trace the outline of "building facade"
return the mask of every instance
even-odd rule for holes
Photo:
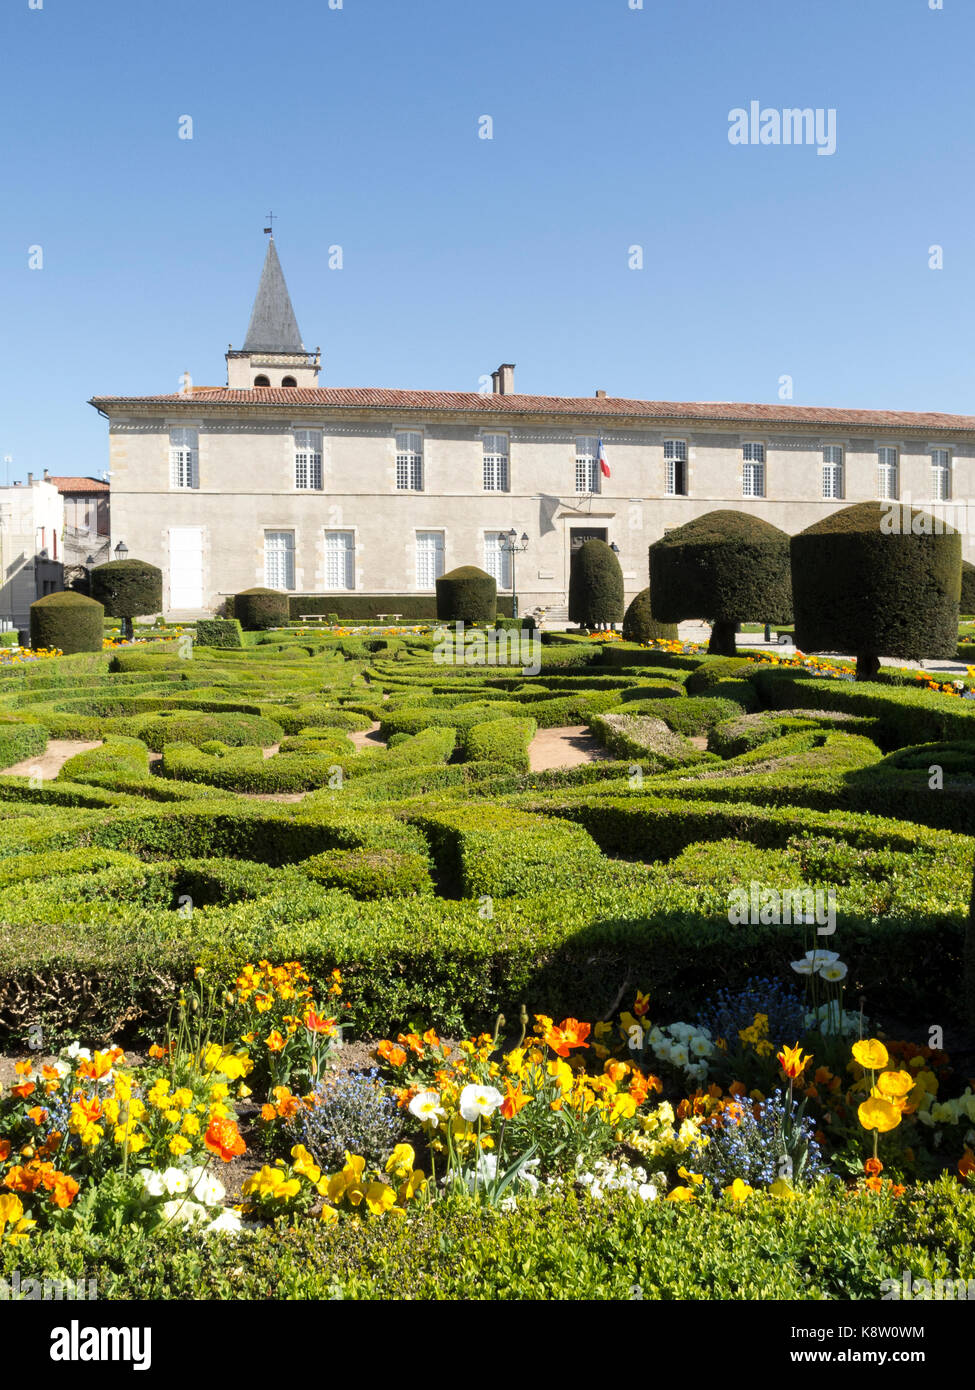
[[[109,561],[110,519],[109,505],[110,485],[104,480],[82,476],[47,476],[61,495],[64,507],[63,544],[64,586],[87,585],[87,577],[92,567]]]
[[[491,393],[318,387],[321,354],[304,349],[272,237],[244,346],[227,354],[227,387],[193,387],[174,395],[92,398],[109,423],[112,537],[164,571],[164,609],[169,617],[190,618],[214,611],[227,595],[259,584],[301,595],[331,595],[341,616],[343,594],[375,595],[377,612],[395,596],[433,593],[437,576],[461,564],[475,564],[496,575],[501,593],[516,589],[521,613],[544,607],[552,618],[564,615],[572,551],[593,534],[618,545],[628,599],[647,584],[647,548],[667,531],[713,509],[743,509],[793,534],[840,506],[880,497],[924,507],[963,530],[965,558],[974,558],[966,499],[975,498],[975,417],[772,405],[626,400],[597,391],[591,399],[517,395],[511,363],[493,372]],[[513,558],[498,539],[511,530],[529,540]]]
[[[30,606],[35,600],[63,588],[63,501],[56,487],[48,478],[38,479],[29,474],[27,483],[0,488],[0,630],[28,630]]]

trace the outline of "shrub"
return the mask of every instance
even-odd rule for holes
[[[961,558],[961,535],[928,515],[901,503],[864,502],[839,510],[792,538],[791,546],[796,618],[796,644],[802,651],[856,654],[858,679],[868,679],[879,670],[881,656],[907,658],[938,657],[954,659],[957,645]]]
[[[967,1023],[970,1030],[975,1023],[975,878],[974,876],[964,948],[964,967],[965,997],[967,1012]]]
[[[741,621],[788,623],[792,617],[792,604],[788,537],[785,532],[746,512],[720,510],[706,514],[674,530],[650,547],[650,583],[653,615],[660,621],[673,622],[694,618],[708,620],[713,624],[709,648],[714,655],[735,656],[735,628]]]
[[[243,647],[241,622],[234,618],[214,618],[197,621],[195,629],[195,641],[201,645],[219,649],[230,649]]]
[[[587,628],[600,629],[622,621],[624,614],[624,584],[621,567],[615,553],[605,541],[594,538],[583,543],[572,555],[569,580],[568,603],[569,620]]]
[[[677,640],[678,636],[677,624],[660,622],[653,617],[650,599],[650,590],[648,586],[637,595],[627,607],[623,620],[622,634],[625,641],[639,643],[647,643],[654,639]]]
[[[377,849],[373,850],[336,850],[304,860],[301,871],[314,881],[326,887],[343,889],[356,899],[367,900],[404,897],[433,893],[433,886],[427,857],[419,853],[407,853],[390,850]]]
[[[497,587],[494,578],[475,566],[462,566],[436,579],[436,610],[438,620],[456,622],[493,624],[496,618],[497,604]]]
[[[162,572],[157,566],[138,559],[127,559],[109,562],[95,567],[90,571],[90,587],[91,597],[102,604],[107,616],[123,619],[123,631],[126,636],[132,636],[132,621],[134,617],[158,614],[162,608]]]
[[[171,713],[163,712],[149,717],[139,725],[139,736],[152,751],[161,753],[167,743],[186,743],[197,746],[209,740],[216,739],[234,748],[248,743],[264,748],[279,743],[284,734],[282,726],[269,718],[239,713],[207,713],[196,711],[175,711]]]
[[[763,704],[776,709],[808,709],[841,711],[877,720],[877,738],[883,748],[892,749],[908,745],[972,738],[975,727],[975,706],[957,697],[918,688],[902,688],[873,683],[796,677],[789,671],[759,668],[753,680]]]
[[[965,615],[975,615],[975,564],[962,560],[962,571],[960,605],[960,612]]]
[[[741,679],[751,675],[755,669],[754,663],[743,657],[708,657],[686,679],[684,687],[688,695],[697,695],[710,694],[719,683],[730,680]]]
[[[102,604],[73,591],[51,594],[32,603],[30,607],[30,643],[33,648],[59,649],[66,655],[85,652],[101,652],[103,643],[103,622],[104,610]]]
[[[698,750],[685,738],[673,732],[663,720],[647,716],[610,713],[592,717],[590,726],[603,745],[617,758],[637,759],[644,771],[661,772],[706,759],[708,755]]]
[[[342,596],[338,620],[353,623],[378,621],[378,611],[400,613],[402,623],[433,623],[437,618],[437,603],[435,594],[392,594],[368,595],[351,593]],[[300,621],[300,613],[332,617],[336,599],[334,595],[289,595],[291,621]],[[512,595],[498,595],[497,602],[497,613],[510,617],[512,608]]]
[[[530,770],[528,747],[538,727],[534,718],[504,717],[476,724],[467,730],[464,741],[464,756],[468,761],[484,760],[500,762],[525,772]]]
[[[58,775],[58,780],[104,786],[111,789],[119,778],[143,780],[149,777],[149,751],[146,743],[134,738],[116,736],[107,738],[101,746],[75,755],[64,764]]]
[[[287,626],[290,617],[289,596],[281,591],[257,587],[234,595],[234,617],[239,621],[242,628],[247,631],[257,631]]]
[[[43,754],[47,745],[47,730],[40,724],[4,720],[0,719],[0,768],[10,767],[33,756]]]

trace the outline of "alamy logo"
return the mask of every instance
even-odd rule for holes
[[[756,881],[751,881],[749,888],[733,888],[729,894],[728,921],[734,925],[781,925],[802,924],[818,926],[818,935],[833,935],[836,927],[836,893],[834,888],[822,889],[803,888],[782,890],[764,887]]]
[[[753,99],[747,108],[734,108],[728,114],[729,126],[728,141],[734,145],[815,145],[819,156],[835,154],[837,139],[836,108],[762,108],[759,101]]]
[[[131,1362],[134,1371],[148,1370],[151,1365],[151,1327],[80,1326],[78,1320],[72,1320],[69,1326],[55,1327],[51,1333],[50,1360],[55,1361],[89,1362],[96,1361]]]
[[[937,1278],[932,1281],[925,1278],[912,1278],[911,1272],[904,1270],[901,1280],[891,1278],[881,1281],[881,1300],[886,1301],[963,1301],[975,1300],[975,1279],[951,1279]]]
[[[50,1278],[42,1280],[32,1278],[22,1279],[18,1268],[7,1278],[0,1278],[0,1301],[37,1300],[41,1301],[84,1300],[97,1300],[97,1279],[92,1279]]]
[[[538,675],[541,669],[541,639],[536,631],[528,632],[524,629],[465,629],[464,621],[460,621],[451,627],[439,626],[433,633],[434,644],[433,657],[436,664],[519,667],[523,675]]]

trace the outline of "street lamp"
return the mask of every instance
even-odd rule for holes
[[[516,530],[512,527],[507,533],[499,533],[499,547],[503,554],[511,555],[512,619],[518,619],[518,603],[517,599],[515,557],[517,553],[523,552],[528,548],[529,540],[527,533],[523,532],[519,544]]]
[[[116,558],[120,561],[124,560],[128,553],[128,549],[121,539],[116,546],[114,551]]]

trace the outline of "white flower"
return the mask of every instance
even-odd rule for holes
[[[162,1173],[148,1169],[141,1169],[139,1175],[142,1182],[143,1193],[144,1197],[161,1197],[167,1189],[164,1186]]]
[[[423,1122],[429,1122],[433,1128],[439,1127],[439,1119],[445,1115],[445,1111],[440,1103],[441,1099],[439,1092],[429,1090],[420,1093],[411,1100],[408,1107],[410,1113]]]
[[[709,1057],[713,1051],[713,1046],[709,1039],[699,1034],[691,1040],[690,1047],[695,1056],[702,1058]]]
[[[654,1051],[656,1056],[664,1060],[670,1060],[672,1051],[674,1045],[669,1040],[662,1038],[660,1042],[654,1045]]]
[[[642,1201],[651,1201],[656,1199],[657,1195],[657,1190],[652,1184],[645,1182],[638,1185],[637,1194]]]
[[[797,973],[801,975],[810,975],[814,973],[814,967],[811,961],[807,958],[802,960],[790,962],[791,968]]]
[[[684,1066],[688,1061],[688,1055],[687,1048],[682,1044],[676,1044],[670,1050],[670,1055],[669,1059],[675,1066]]]
[[[221,1181],[202,1167],[197,1167],[189,1170],[187,1174],[188,1182],[188,1188],[194,1199],[206,1206],[220,1206],[226,1195],[226,1190]]]
[[[164,1189],[172,1196],[187,1192],[189,1188],[189,1181],[187,1171],[174,1167],[169,1167],[160,1175]]]
[[[89,1049],[80,1047],[76,1040],[66,1048],[62,1050],[62,1056],[70,1058],[76,1061],[83,1060],[90,1061],[92,1055]]]
[[[241,1218],[238,1212],[226,1208],[222,1213],[209,1223],[205,1229],[205,1234],[238,1234],[242,1228]]]
[[[464,1087],[459,1098],[459,1108],[462,1118],[469,1123],[481,1118],[490,1118],[503,1100],[503,1095],[494,1087],[471,1084]]]
[[[848,972],[848,967],[842,962],[837,960],[820,967],[819,973],[823,979],[832,982],[837,982],[843,980],[846,976]]]
[[[163,1204],[161,1212],[165,1220],[185,1224],[193,1224],[207,1218],[208,1214],[205,1208],[199,1204],[191,1201],[174,1199]]]

